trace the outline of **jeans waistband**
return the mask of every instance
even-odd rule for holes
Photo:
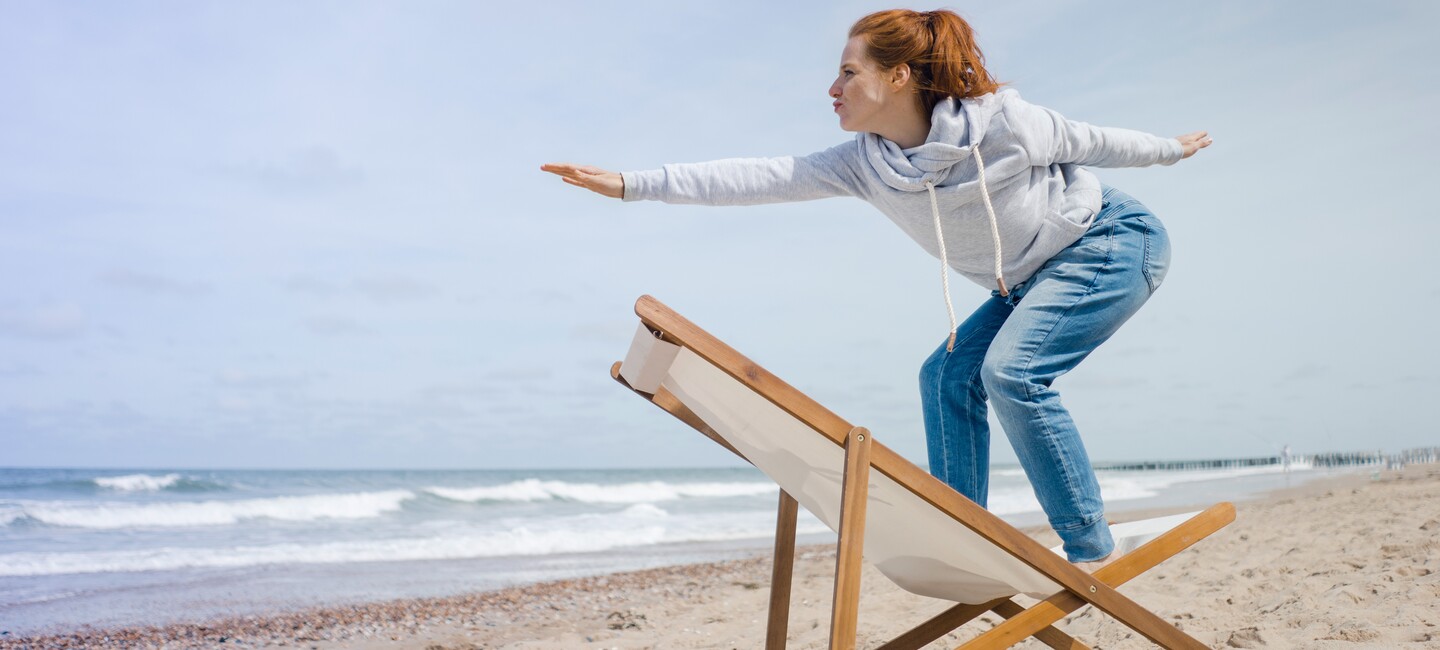
[[[1133,214],[1149,213],[1149,209],[1144,206],[1138,200],[1124,192],[1110,186],[1102,185],[1102,200],[1100,208],[1091,224],[1105,222]],[[1118,208],[1138,205],[1140,210],[1122,210]]]

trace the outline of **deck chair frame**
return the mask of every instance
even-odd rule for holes
[[[1053,648],[1079,649],[1089,647],[1051,626],[1088,603],[1165,649],[1195,649],[1207,647],[1114,589],[1232,522],[1236,513],[1230,502],[1214,505],[1092,574],[1078,568],[873,439],[869,431],[849,423],[773,375],[649,295],[638,298],[634,312],[651,332],[665,341],[687,348],[843,449],[845,459],[829,646],[830,650],[851,650],[855,645],[859,607],[859,590],[868,476],[870,471],[879,471],[932,506],[1061,586],[1060,592],[1027,608],[1006,597],[979,604],[957,604],[879,647],[883,650],[913,650],[923,647],[982,614],[993,611],[1006,620],[959,647],[967,650],[1006,648],[1032,636]],[[798,503],[782,489],[779,496],[774,561],[765,649],[782,650],[786,644]],[[653,394],[630,389],[732,452],[744,456],[662,386]],[[612,367],[610,376],[628,388],[617,362]]]

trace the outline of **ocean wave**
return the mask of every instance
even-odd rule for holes
[[[330,564],[396,561],[441,560],[599,552],[620,548],[679,542],[698,542],[763,537],[773,534],[773,513],[764,510],[740,517],[726,516],[673,521],[662,509],[646,504],[636,504],[616,515],[589,514],[557,520],[533,522],[500,530],[395,539],[374,539],[227,547],[182,548],[172,547],[132,550],[69,552],[28,552],[0,554],[0,576],[37,576],[86,573],[128,572],[286,564]],[[807,516],[800,521],[800,534],[827,531],[823,525]]]
[[[997,515],[1012,515],[1042,512],[1042,508],[1031,487],[1027,485],[1005,489],[992,489],[988,499],[988,510]],[[1120,479],[1110,479],[1101,477],[1100,484],[1102,499],[1107,503],[1126,500],[1147,498],[1159,495],[1159,490],[1146,485],[1142,482]]]
[[[99,529],[212,526],[234,524],[242,520],[265,518],[288,521],[307,521],[321,519],[360,519],[377,517],[400,509],[402,502],[415,498],[416,494],[405,489],[392,491],[264,498],[260,499],[138,504],[122,503],[79,504],[68,502],[20,502],[21,516],[49,525]]]
[[[327,564],[365,562],[457,559],[602,551],[618,547],[653,544],[661,540],[665,532],[660,526],[642,526],[624,531],[601,531],[578,534],[574,531],[537,532],[522,528],[479,536],[333,542],[317,544],[282,544],[225,548],[166,548],[126,551],[106,551],[59,553],[16,553],[0,555],[0,576],[34,576],[83,573],[126,572],[284,564]]]
[[[231,490],[232,486],[225,483],[174,473],[161,475],[137,473],[126,475],[77,478],[39,479],[27,479],[23,477],[19,480],[0,481],[0,493],[19,493],[35,491],[89,494],[106,493],[185,492],[210,492]]]
[[[172,473],[161,476],[156,476],[145,474],[137,474],[109,477],[99,477],[92,479],[94,484],[100,487],[120,491],[154,491],[163,490],[177,484],[182,479],[181,475]]]
[[[496,501],[530,502],[552,500],[563,500],[587,503],[649,503],[691,498],[719,498],[773,495],[777,489],[772,483],[748,482],[672,483],[657,481],[614,484],[580,483],[526,479],[500,485],[464,488],[428,487],[423,491],[444,499],[471,503]]]
[[[1264,465],[1260,466],[1219,469],[1177,470],[1103,471],[1097,472],[1103,490],[1107,483],[1115,485],[1117,494],[1114,498],[1105,493],[1106,500],[1117,500],[1155,496],[1166,489],[1179,484],[1195,482],[1232,479],[1259,475],[1280,474],[1290,471],[1300,471],[1310,469],[1308,465],[1303,466],[1293,465],[1289,470],[1279,465]],[[1131,493],[1136,496],[1124,496]]]
[[[1129,471],[1101,470],[1096,473],[1103,500],[1107,503],[1157,497],[1176,485],[1195,482],[1232,479],[1257,475],[1277,474],[1285,472],[1285,468],[1278,465],[1261,466],[1206,470],[1141,470]],[[1023,486],[997,489],[993,488],[988,503],[990,511],[1002,515],[1041,512],[1039,503],[1027,482]],[[1301,471],[1309,469],[1308,465],[1293,464],[1289,471]],[[1020,470],[1001,470],[1016,472]]]

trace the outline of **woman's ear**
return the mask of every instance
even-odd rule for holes
[[[890,79],[892,90],[897,92],[904,90],[911,80],[912,72],[910,66],[901,64],[891,70]]]

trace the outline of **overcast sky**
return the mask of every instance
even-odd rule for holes
[[[574,189],[536,168],[563,159],[621,170],[727,157],[805,154],[845,141],[826,96],[850,22],[887,4],[868,2],[727,2],[547,3],[503,10],[480,2],[0,3],[0,466],[207,467],[608,467],[729,465],[728,454],[615,384],[607,373],[634,333],[633,300],[649,292],[917,463],[925,459],[915,372],[948,328],[934,261],[874,209],[855,198],[737,209],[622,203]],[[1171,135],[1208,128],[1216,145],[1176,166],[1097,173],[1148,204],[1170,227],[1175,259],[1164,288],[1114,339],[1058,384],[1096,460],[1263,456],[1288,443],[1299,453],[1440,445],[1429,407],[1440,396],[1435,189],[1440,5],[1432,2],[1207,2],[991,2],[952,6],[973,22],[993,72],[1028,98],[1077,120]],[[989,294],[953,275],[961,317]],[[1014,460],[997,432],[995,461]]]

